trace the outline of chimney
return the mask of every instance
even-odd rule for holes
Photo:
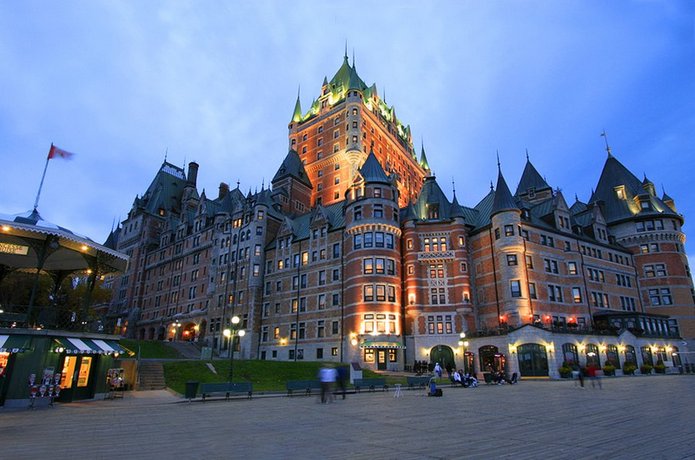
[[[219,188],[218,199],[222,199],[222,198],[226,197],[229,192],[229,187],[228,183],[220,182]]]
[[[193,186],[194,187],[196,187],[197,177],[199,165],[198,164],[194,162],[190,162],[189,165],[187,177],[187,182]]]

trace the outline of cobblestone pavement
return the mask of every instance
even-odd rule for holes
[[[569,381],[522,381],[519,385],[485,386],[473,389],[443,387],[443,398],[427,398],[423,390],[403,391],[402,397],[394,399],[394,391],[356,394],[330,404],[319,404],[316,397],[267,397],[187,403],[165,391],[128,393],[123,400],[81,402],[34,410],[0,410],[0,458],[15,459],[155,459],[159,458],[196,459],[334,459],[434,459],[457,458],[571,459],[583,458],[668,459],[695,459],[695,376],[641,376],[603,379],[603,389],[579,388]]]

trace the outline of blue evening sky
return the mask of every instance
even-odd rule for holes
[[[410,124],[417,151],[423,138],[430,165],[450,199],[452,177],[460,203],[473,207],[487,192],[497,170],[495,152],[499,150],[504,175],[514,192],[524,165],[526,148],[539,172],[572,203],[576,194],[585,202],[598,179],[607,154],[600,134],[605,128],[614,155],[641,179],[644,171],[661,192],[661,184],[687,219],[695,219],[695,188],[690,181],[695,158],[695,1],[472,1],[402,2],[250,1],[65,1],[0,2],[0,160],[2,169],[0,213],[16,214],[31,209],[51,141],[76,155],[72,161],[51,160],[39,207],[44,218],[101,242],[106,238],[114,220],[126,216],[135,195],[143,193],[164,159],[179,165],[195,159],[200,165],[198,187],[215,196],[220,180],[234,185],[239,178],[243,192],[269,182],[288,150],[287,129],[299,86],[304,110],[319,93],[324,75],[330,79],[341,64],[346,39],[351,57],[354,50],[358,72],[367,84],[375,83],[404,124]]]

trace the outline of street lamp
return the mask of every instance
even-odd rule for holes
[[[181,324],[179,320],[178,319],[172,324],[173,340],[175,342],[178,334],[178,328],[182,327],[181,326]]]
[[[246,331],[243,329],[239,329],[240,320],[239,316],[234,315],[231,319],[231,327],[224,329],[223,334],[229,341],[230,366],[229,373],[229,383],[232,383],[233,375],[234,347],[234,341],[235,335],[241,337],[245,335]]]

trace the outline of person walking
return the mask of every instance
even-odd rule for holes
[[[321,403],[332,402],[333,398],[332,390],[333,386],[336,381],[337,377],[337,371],[332,367],[324,367],[319,370],[319,378],[321,386]]]
[[[348,377],[348,368],[345,366],[339,366],[337,370],[337,374],[338,380],[337,380],[342,396],[342,400],[346,399],[346,385]]]
[[[434,371],[438,378],[441,378],[442,374],[442,368],[438,362],[435,364]]]

